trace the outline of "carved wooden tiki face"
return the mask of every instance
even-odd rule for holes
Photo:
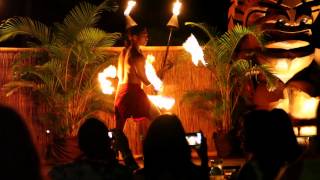
[[[254,25],[266,35],[267,43],[265,46],[266,50],[260,57],[258,61],[261,63],[270,65],[277,76],[285,83],[293,77],[298,72],[310,65],[314,57],[314,48],[311,42],[311,38],[312,34],[311,27],[320,13],[320,0],[232,0],[232,5],[229,10],[229,28],[232,28],[236,24],[240,24],[246,26],[250,26]]]

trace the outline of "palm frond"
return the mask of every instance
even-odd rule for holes
[[[239,43],[245,36],[252,35],[259,41],[260,37],[258,37],[262,34],[257,34],[255,31],[250,28],[244,27],[240,25],[236,25],[233,29],[227,32],[221,36],[218,40],[217,53],[218,51],[218,57],[220,60],[221,61],[227,61],[227,63],[229,63],[233,60],[232,58],[237,47],[238,47]]]
[[[187,22],[185,22],[186,27],[187,26],[196,27],[200,29],[207,35],[210,40],[214,40],[215,38],[218,34],[218,32],[216,28],[213,28],[203,23]]]
[[[78,35],[77,40],[84,43],[90,48],[104,47],[108,47],[113,46],[117,39],[118,40],[121,36],[121,34],[119,33],[107,33],[104,31],[100,29],[96,28],[84,28]]]
[[[31,88],[36,89],[38,86],[38,84],[33,82],[21,80],[16,80],[18,81],[13,81],[6,83],[3,87],[4,92],[6,92],[6,96],[9,96],[21,89],[24,88]]]
[[[107,0],[98,6],[83,2],[70,11],[62,23],[58,23],[49,28],[39,22],[26,18],[14,18],[1,25],[0,30],[0,37],[4,40],[19,34],[23,34],[31,36],[41,41],[41,57],[37,57],[36,61],[32,61],[32,65],[24,63],[26,61],[20,61],[13,66],[14,76],[14,80],[4,86],[8,96],[21,88],[28,88],[33,90],[33,97],[41,101],[46,107],[50,116],[46,124],[57,135],[63,136],[72,134],[80,121],[98,111],[112,112],[114,96],[104,96],[99,88],[98,90],[97,76],[98,72],[112,63],[116,60],[116,54],[109,53],[102,47],[108,47],[113,45],[116,40],[120,37],[120,33],[108,33],[94,27],[100,18],[103,11],[108,10],[114,10],[113,0]],[[29,55],[24,57],[24,59],[29,58]],[[30,45],[35,45],[31,41]]]
[[[80,31],[87,27],[91,27],[96,26],[96,23],[100,20],[102,11],[110,11],[115,10],[119,7],[110,1],[112,0],[106,0],[98,6],[91,4],[87,2],[81,2],[74,8],[73,8],[65,18],[62,24],[56,24],[56,26],[60,33],[57,34],[62,37],[64,38],[58,38],[62,40],[64,39],[66,43],[74,41]]]
[[[233,77],[235,75],[240,76],[245,76],[246,74],[247,73],[252,71],[252,69],[254,66],[251,60],[240,59],[235,61],[231,64],[231,71]]]
[[[0,32],[1,36],[0,37],[0,41],[4,41],[10,38],[14,38],[17,35],[28,35],[37,39],[43,44],[48,44],[50,41],[51,36],[51,32],[49,28],[44,24],[40,22],[31,19],[27,17],[13,17],[15,18],[10,18],[3,23],[0,28]]]
[[[265,78],[266,79],[267,87],[268,90],[271,91],[275,90],[276,86],[276,83],[278,79],[277,79],[275,75],[271,73],[273,71],[271,71],[269,66],[265,65],[262,65],[255,67]]]

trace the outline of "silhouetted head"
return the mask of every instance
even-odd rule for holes
[[[90,118],[85,121],[81,126],[78,133],[78,138],[79,146],[81,150],[85,155],[87,158],[102,159],[100,158],[107,160],[111,158],[112,159],[114,158],[114,154],[111,148],[111,141],[108,135],[108,129],[106,125],[102,122],[99,120],[94,118]]]
[[[186,140],[185,136],[185,132],[183,127],[179,119],[176,115],[161,115],[154,120],[151,124],[149,128],[145,139],[143,151],[144,155],[144,167],[147,173],[151,173],[155,172],[161,169],[168,169],[172,170],[181,168],[187,170],[185,167],[191,165],[191,151]]]
[[[254,153],[258,151],[259,151],[266,142],[264,142],[264,137],[269,135],[270,131],[269,133],[268,127],[265,127],[265,124],[269,124],[267,122],[269,118],[269,116],[268,111],[264,110],[253,110],[255,111],[251,111],[244,115],[243,127],[242,131],[243,143],[244,148],[247,152]]]
[[[273,138],[278,139],[274,142],[278,143],[274,146],[278,147],[280,147],[275,150],[279,155],[279,157],[281,157],[286,161],[292,162],[293,161],[297,159],[300,155],[302,151],[302,150],[297,141],[297,139],[295,135],[293,130],[293,126],[291,120],[289,116],[284,110],[280,109],[273,109],[270,113],[273,120],[272,123],[274,124],[273,127],[272,132],[274,132],[272,137],[270,138]]]
[[[275,109],[271,111],[263,110],[255,110],[248,113],[244,116],[243,132],[244,142],[244,146],[247,151],[253,153],[255,156],[267,158],[270,157],[284,160],[285,161],[291,161],[295,159],[299,155],[300,151],[293,129],[289,115],[284,111],[280,109]]]
[[[34,144],[32,137],[27,126],[21,116],[15,111],[9,107],[5,107],[0,105],[1,126],[0,127],[0,140],[1,144],[0,153],[1,155],[0,160],[3,165],[1,169],[0,179],[32,179],[37,180],[41,179],[41,170],[39,156]]]

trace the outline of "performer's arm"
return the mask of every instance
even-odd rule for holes
[[[123,70],[124,56],[126,52],[125,48],[120,54],[118,59],[117,70],[118,83],[122,83],[123,79],[124,75],[123,77]]]
[[[135,63],[135,68],[137,75],[144,84],[148,86],[149,85],[151,84],[146,75],[145,66],[145,62],[146,64],[144,56],[140,55],[141,56],[137,57],[137,61]]]

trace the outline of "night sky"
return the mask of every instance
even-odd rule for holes
[[[61,21],[70,9],[80,2],[79,0],[0,0],[0,19],[2,20],[14,16],[28,16],[50,25],[54,22]],[[228,0],[217,0],[215,7],[209,4],[210,0],[180,0],[183,4],[182,10],[179,18],[180,28],[174,31],[171,44],[174,45],[181,45],[184,40],[190,35],[191,29],[187,28],[183,25],[185,21],[200,22],[204,22],[215,27],[220,31],[225,31],[227,26],[226,24],[227,20]],[[136,0],[137,4],[131,15],[138,23],[143,23],[148,27],[150,36],[149,45],[166,45],[169,29],[165,26],[172,14],[172,6],[175,0]],[[126,6],[127,0],[117,0],[120,7],[118,11],[114,13],[105,13],[99,25],[100,28],[110,32],[124,32],[125,22],[123,12]],[[87,2],[98,4],[104,0],[87,0]]]

